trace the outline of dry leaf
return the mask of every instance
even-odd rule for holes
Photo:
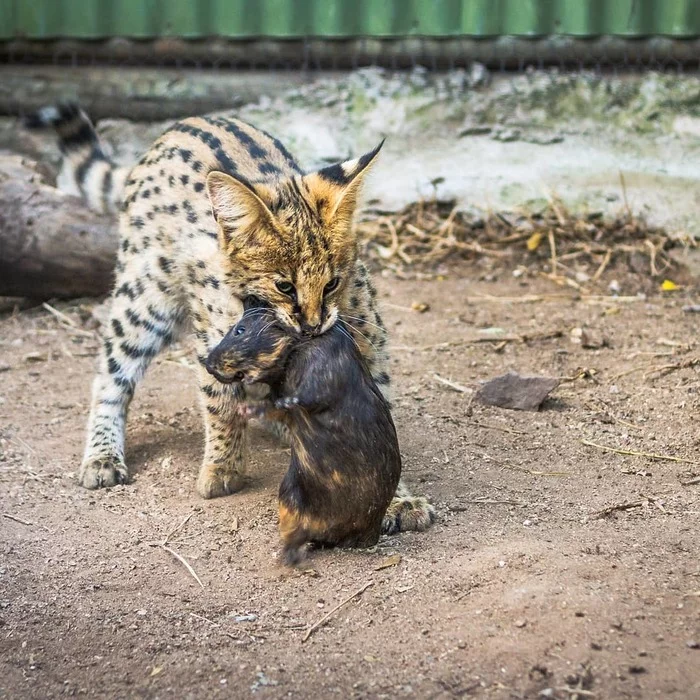
[[[150,674],[151,677],[155,676],[162,672],[162,667],[160,667],[154,666]]]
[[[526,244],[528,251],[533,252],[538,248],[543,237],[542,233],[537,232],[531,235],[528,239]]]
[[[401,554],[395,554],[388,557],[381,562],[376,566],[374,570],[377,571],[392,567],[398,565],[402,560]]]
[[[411,305],[411,309],[420,313],[424,313],[430,310],[430,305],[426,303],[422,302],[413,302]]]
[[[665,279],[661,285],[661,291],[676,291],[680,289],[680,286],[675,283],[671,280]]]

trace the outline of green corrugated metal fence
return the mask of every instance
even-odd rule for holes
[[[99,39],[114,37],[148,38],[174,36],[193,39],[214,36],[234,38],[371,37],[419,36],[442,37],[469,36],[473,37],[570,35],[580,37],[611,35],[630,37],[657,35],[688,37],[700,35],[700,0],[0,0],[0,38],[52,39],[56,38]]]

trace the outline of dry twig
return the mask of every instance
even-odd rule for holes
[[[470,424],[481,428],[494,430],[517,435],[530,435],[527,432],[511,428],[504,426],[499,426],[495,425],[487,424],[477,421],[471,421]]]
[[[656,460],[678,462],[696,465],[700,464],[698,461],[669,455],[658,454],[632,450],[628,450],[606,446],[594,443],[590,441],[581,439],[581,443],[585,445],[606,451],[629,456],[638,456]]]
[[[438,265],[451,260],[488,258],[500,265],[509,261],[540,272],[547,268],[547,278],[558,284],[584,292],[586,286],[598,283],[605,272],[616,262],[627,262],[632,254],[648,258],[650,274],[656,276],[674,264],[668,253],[671,248],[694,242],[677,240],[662,229],[650,227],[642,217],[633,215],[626,200],[623,210],[615,217],[604,217],[598,212],[571,213],[555,196],[547,194],[548,205],[544,210],[536,212],[517,211],[508,213],[488,211],[481,216],[458,210],[456,202],[435,200],[416,202],[397,212],[366,220],[358,225],[358,231],[367,244],[369,257],[401,278],[423,276]],[[574,270],[565,264],[574,259],[578,266],[595,266],[588,282],[580,283]],[[532,238],[534,232],[538,237],[538,243],[528,247],[524,243]],[[613,303],[617,300],[607,296],[605,303]],[[527,303],[528,300],[516,300],[511,303]],[[623,195],[626,190],[622,175]]]
[[[165,539],[161,542],[155,542],[147,543],[151,546],[155,546],[159,547],[170,554],[183,564],[183,565],[200,586],[203,590],[204,586],[203,583],[187,560],[168,545],[171,537],[184,527],[184,526],[194,514],[194,511],[189,513],[181,523],[166,535]]]
[[[535,470],[533,470],[523,467],[502,463],[499,465],[503,468],[508,470],[526,473],[535,476],[566,476],[570,475],[570,472],[560,472],[554,471],[550,472]]]
[[[6,518],[15,522],[28,526],[33,526],[36,524],[17,517],[7,513],[6,513],[1,514]]]
[[[644,506],[649,501],[641,500],[640,501],[630,502],[612,505],[590,515],[594,519],[602,519],[615,512],[628,510]]]
[[[473,390],[467,387],[462,386],[462,385],[442,377],[436,373],[432,373],[435,380],[453,390],[460,393],[471,393]]]
[[[373,585],[374,581],[370,581],[342,601],[309,628],[303,637],[301,642],[306,642],[314,631],[320,627],[334,614],[352,600],[360,595],[369,587]]]

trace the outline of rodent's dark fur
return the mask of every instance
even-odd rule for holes
[[[294,564],[302,559],[306,542],[327,546],[366,547],[378,542],[383,516],[394,495],[401,474],[401,459],[396,432],[388,404],[374,383],[354,342],[340,321],[322,335],[307,339],[294,337],[275,323],[272,316],[248,301],[244,315],[208,357],[208,370],[222,381],[263,382],[271,386],[271,401],[247,405],[247,414],[280,421],[288,427],[292,446],[291,462],[279,490],[280,531],[286,563]]]

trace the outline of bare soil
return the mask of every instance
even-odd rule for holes
[[[700,474],[700,374],[694,364],[698,317],[681,309],[693,300],[687,290],[636,301],[575,297],[541,280],[479,281],[476,268],[464,267],[459,278],[431,282],[378,280],[394,348],[395,412],[408,483],[435,503],[440,519],[429,532],[384,538],[375,550],[314,552],[307,571],[286,571],[277,562],[276,491],[289,454],[264,432],[253,433],[249,485],[242,493],[213,501],[200,500],[193,489],[203,443],[194,376],[179,348],[155,362],[131,407],[127,458],[136,477],[131,485],[90,493],[75,485],[98,340],[81,325],[78,305],[60,305],[78,327],[70,328],[41,308],[3,316],[0,329],[0,698],[51,698],[61,696],[176,698],[248,697],[349,698],[700,698],[700,483],[691,483]],[[566,378],[537,414],[486,408],[436,379],[435,374],[469,389],[509,369]],[[583,439],[602,446],[672,456],[689,462],[623,455],[582,444]],[[593,350],[572,342],[570,330],[582,327],[605,346]],[[370,585],[303,641],[309,627],[370,581]],[[495,328],[530,340],[483,341]],[[190,564],[203,586],[160,544],[167,538],[169,547]],[[414,301],[431,306],[424,314],[410,309]],[[626,504],[628,509],[599,514],[603,509]],[[689,365],[655,373],[655,366]]]

